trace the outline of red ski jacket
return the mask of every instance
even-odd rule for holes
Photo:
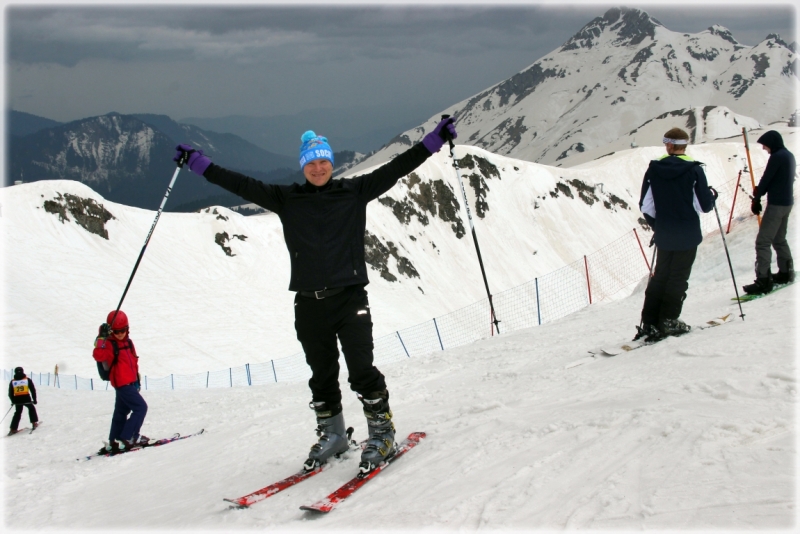
[[[125,386],[138,381],[138,357],[130,339],[127,335],[122,341],[114,340],[117,344],[119,348],[119,355],[116,363],[112,366],[114,358],[114,350],[111,339],[97,338],[93,352],[93,358],[99,362],[105,362],[111,367],[110,376],[111,385],[116,388]]]

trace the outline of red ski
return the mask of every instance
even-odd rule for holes
[[[426,437],[426,433],[422,432],[413,432],[399,446],[397,452],[371,471],[365,474],[360,474],[323,499],[311,505],[301,506],[300,509],[313,512],[322,513],[328,513],[357,490],[382,471],[392,463],[418,444],[420,440]]]
[[[282,480],[265,487],[245,496],[233,499],[223,499],[224,501],[232,503],[236,508],[247,508],[256,503],[268,498],[313,476],[330,467],[331,463],[326,463],[316,467],[315,469],[308,471],[304,469]],[[351,439],[353,431],[353,427],[349,427],[346,432],[350,450],[356,450],[362,447],[366,442],[358,443]],[[340,457],[335,454],[334,458]]]
[[[317,474],[329,467],[331,463],[326,463],[310,471],[303,470],[291,476],[242,497],[234,499],[222,499],[231,503],[239,508],[246,508],[260,501],[268,498],[279,492],[292,486]]]

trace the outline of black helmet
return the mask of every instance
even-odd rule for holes
[[[14,369],[14,373],[17,374],[24,374],[24,371],[22,367],[17,367]]]

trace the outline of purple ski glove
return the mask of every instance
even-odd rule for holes
[[[448,139],[455,139],[457,135],[454,125],[454,117],[449,117],[444,119],[435,127],[433,131],[429,133],[423,138],[422,143],[432,154],[437,153]]]
[[[188,154],[188,160],[186,164],[192,172],[201,176],[210,165],[212,160],[204,155],[202,150],[196,150],[187,144],[181,144],[176,147],[176,154],[172,161],[178,162],[180,160],[184,153]]]

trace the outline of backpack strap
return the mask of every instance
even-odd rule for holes
[[[111,342],[113,349],[114,353],[114,357],[111,364],[109,366],[108,372],[110,373],[112,368],[117,362],[119,355],[120,351],[118,343],[113,339],[107,339]]]

